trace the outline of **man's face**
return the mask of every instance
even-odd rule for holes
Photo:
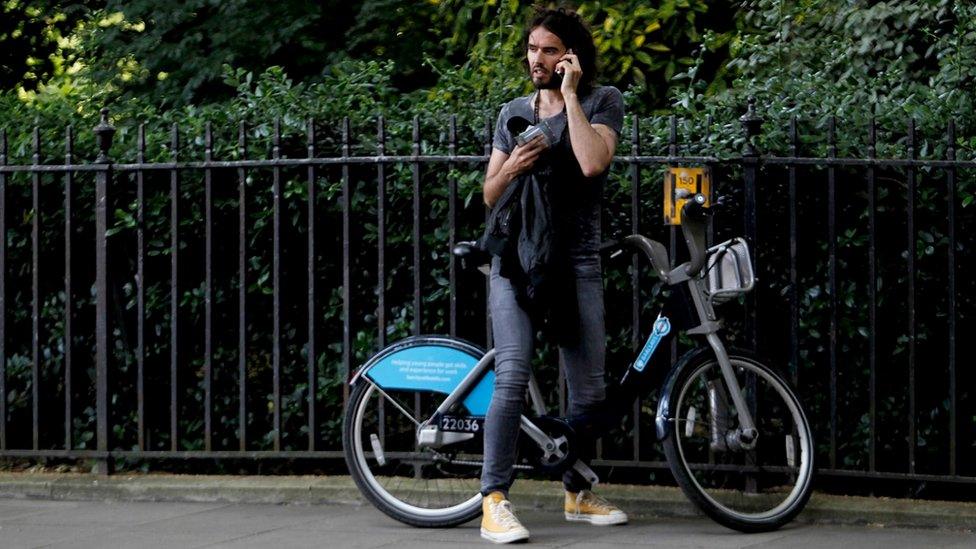
[[[530,77],[536,89],[558,89],[562,81],[555,72],[556,65],[567,50],[560,38],[540,25],[530,32],[526,52]]]

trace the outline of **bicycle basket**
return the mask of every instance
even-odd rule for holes
[[[738,295],[749,291],[753,288],[755,281],[748,246],[745,240],[741,238],[734,238],[707,249],[707,266],[705,274],[709,299],[715,304],[721,304]]]

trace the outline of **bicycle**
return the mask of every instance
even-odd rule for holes
[[[659,280],[670,287],[686,286],[699,323],[684,333],[704,338],[707,345],[695,347],[673,363],[663,382],[650,384],[647,366],[656,349],[672,337],[671,312],[665,307],[655,321],[645,346],[612,388],[627,405],[656,387],[659,395],[654,427],[674,477],[686,496],[705,514],[722,525],[743,532],[772,531],[793,520],[810,498],[814,464],[812,432],[800,401],[784,377],[750,353],[726,349],[718,334],[722,324],[714,306],[754,288],[754,280],[746,241],[736,238],[706,250],[704,233],[709,213],[704,195],[694,193],[683,205],[681,229],[691,258],[671,270],[666,247],[641,235],[632,235],[603,247],[612,257],[632,248],[645,254]],[[343,447],[350,474],[366,499],[393,519],[418,527],[447,527],[467,522],[481,514],[480,477],[483,420],[492,396],[494,352],[457,338],[433,335],[406,338],[381,350],[360,368],[351,381],[352,388],[343,423]],[[528,397],[533,415],[521,416],[521,447],[529,450],[516,461],[516,469],[560,473],[571,467],[595,485],[600,479],[576,454],[574,425],[565,419],[548,417],[535,376],[530,378]],[[453,252],[467,261],[479,253],[470,243],[461,243]]]

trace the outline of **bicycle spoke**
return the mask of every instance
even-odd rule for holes
[[[409,419],[418,427],[422,424],[414,418],[409,412],[394,399],[390,396],[384,391],[366,378],[365,378],[373,387],[379,393],[396,407]]]

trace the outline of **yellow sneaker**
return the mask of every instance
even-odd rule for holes
[[[529,536],[528,530],[524,528],[514,514],[511,502],[500,492],[495,491],[484,497],[482,506],[483,514],[481,526],[481,537],[495,543],[510,543],[528,540]]]
[[[628,522],[628,516],[617,507],[588,490],[583,490],[578,493],[566,492],[564,507],[566,521],[586,522],[596,525],[611,525],[624,524]]]

